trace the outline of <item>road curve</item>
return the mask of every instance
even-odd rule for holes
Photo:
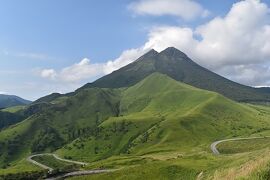
[[[49,154],[51,155],[56,159],[60,160],[61,161],[72,163],[82,165],[84,166],[89,164],[88,163],[76,161],[71,160],[67,159],[60,158],[58,155],[54,154]]]
[[[27,158],[27,161],[40,167],[44,169],[47,169],[49,173],[53,171],[53,168],[47,166],[36,161],[31,158],[42,155],[40,154],[35,154],[37,155],[32,155]]]
[[[88,164],[88,163],[77,161],[75,161],[67,159],[61,158],[57,155],[52,153],[45,153],[41,154],[38,154],[32,155],[27,158],[27,162],[28,161],[44,169],[47,169],[48,171],[48,173],[52,173],[54,169],[38,162],[32,159],[34,157],[40,156],[49,155],[53,156],[55,159],[66,162],[82,165],[84,166]],[[71,172],[57,176],[45,179],[48,180],[54,180],[61,179],[74,176],[80,176],[94,174],[109,172],[116,171],[114,170],[99,169],[95,170],[87,170],[77,171]]]
[[[246,140],[253,139],[258,139],[269,138],[270,136],[266,136],[262,137],[256,137],[240,138],[234,138],[221,140],[213,142],[210,146],[212,153],[216,155],[218,155],[221,153],[217,150],[216,146],[220,143],[230,141]]]
[[[52,170],[54,169],[46,165],[40,163],[32,159],[33,158],[39,156],[51,155],[52,156],[56,159],[62,161],[71,163],[76,164],[82,165],[84,166],[88,164],[88,163],[76,161],[60,158],[58,155],[52,153],[45,153],[41,154],[38,154],[32,155],[27,158],[27,161],[32,163],[44,169],[46,169],[50,172],[54,171]]]

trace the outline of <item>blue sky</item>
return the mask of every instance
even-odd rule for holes
[[[64,93],[74,90],[87,82],[90,82],[101,76],[126,64],[149,49],[146,45],[147,42],[151,42],[151,37],[162,35],[163,31],[167,30],[172,27],[177,28],[177,32],[182,32],[183,28],[191,29],[194,33],[194,37],[196,41],[196,29],[201,26],[206,24],[218,17],[224,18],[228,13],[234,3],[239,3],[239,1],[231,0],[221,0],[217,1],[203,0],[198,1],[186,0],[170,0],[174,3],[181,5],[185,1],[195,3],[202,9],[198,14],[191,18],[187,18],[174,12],[152,12],[152,10],[139,9],[146,3],[153,3],[154,7],[158,2],[154,0],[120,0],[116,1],[110,0],[60,0],[56,1],[52,0],[41,1],[33,0],[0,0],[0,57],[1,61],[0,70],[0,92],[19,95],[25,98],[33,100],[52,92],[60,92]],[[199,63],[227,77],[245,84],[251,85],[268,85],[266,81],[259,84],[254,83],[250,80],[241,79],[243,74],[234,75],[239,69],[239,65],[244,65],[249,66],[254,63],[233,64],[222,59],[217,63],[207,62],[202,58]],[[168,41],[167,45],[161,46],[152,43],[151,48],[159,49],[171,44],[184,49],[189,46],[181,43],[173,42]],[[78,74],[78,78],[70,77],[69,79],[65,78],[67,73],[73,73],[83,67],[83,74]],[[262,61],[264,64],[255,63],[258,71],[261,66],[268,67],[265,60],[268,55],[262,54]],[[110,61],[115,62],[113,67],[107,68],[102,67]],[[228,65],[234,65],[235,70],[231,71],[227,69],[220,68]],[[265,0],[257,3],[270,6],[270,2]],[[189,56],[199,59],[197,54]],[[264,22],[263,26],[269,25],[269,22]],[[243,71],[250,70],[246,66]],[[208,11],[205,15],[201,13]],[[199,35],[204,37],[204,33]],[[93,69],[98,69],[92,73]]]

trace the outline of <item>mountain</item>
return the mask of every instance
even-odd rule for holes
[[[270,87],[261,87],[257,89],[261,91],[261,92],[270,93]]]
[[[164,176],[168,179],[178,179],[184,176],[193,179],[203,170],[210,174],[226,162],[226,167],[238,164],[225,157],[214,159],[209,151],[209,145],[214,141],[225,137],[244,136],[268,130],[270,123],[270,111],[260,108],[237,103],[217,93],[199,89],[175,80],[164,74],[154,72],[135,84],[125,88],[102,88],[94,87],[82,89],[73,94],[59,97],[51,103],[35,104],[37,111],[19,123],[6,128],[0,132],[0,166],[7,169],[2,171],[2,173],[33,171],[37,167],[32,167],[25,161],[26,157],[33,153],[54,152],[62,157],[71,158],[75,160],[90,162],[89,169],[100,168],[110,168],[120,169],[121,174],[116,176],[123,179],[145,177],[145,179],[159,179]]]
[[[187,55],[175,48],[170,47],[159,53],[154,50],[150,51],[132,63],[101,78],[92,83],[87,84],[78,90],[91,87],[114,88],[129,87],[135,84],[149,75],[154,72],[159,72],[165,74],[174,79],[178,81],[183,82],[192,86],[211,91],[217,92],[231,99],[242,102],[270,102],[270,93],[268,89],[259,89],[243,85],[240,84],[227,79],[200,66],[190,59]]]
[[[0,109],[3,108],[11,107],[13,106],[26,105],[31,103],[32,102],[21,98],[17,96],[12,95],[8,95],[0,94]]]

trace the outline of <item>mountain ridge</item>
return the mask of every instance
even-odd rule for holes
[[[115,71],[110,74],[106,75],[95,81],[87,84],[83,86],[77,90],[75,92],[85,88],[97,87],[108,88],[113,88],[128,87],[133,85],[152,73],[154,72],[158,72],[165,74],[174,79],[178,81],[183,82],[192,86],[208,90],[217,92],[231,99],[242,102],[270,102],[270,93],[268,90],[264,90],[251,87],[234,82],[211,71],[199,65],[191,59],[184,53],[177,49],[173,47],[169,47],[159,53],[152,49],[147,53],[140,57],[135,61]]]
[[[30,102],[32,101],[26,100],[18,96],[12,95],[0,94],[0,108],[6,108],[14,106],[25,105],[32,103]]]

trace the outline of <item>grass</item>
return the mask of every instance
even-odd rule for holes
[[[270,149],[270,138],[264,137],[266,138],[258,139],[240,140],[235,141],[231,141],[223,142],[217,145],[217,149],[218,149],[220,153],[225,154],[241,153],[245,152],[249,152],[257,150],[262,149],[269,147]]]
[[[185,156],[164,160],[160,160],[148,158],[142,158],[139,162],[138,158],[136,163],[132,163],[131,159],[135,160],[135,157],[122,159],[118,158],[108,159],[98,163],[100,167],[101,163],[104,167],[112,165],[122,165],[115,172],[78,177],[69,178],[74,180],[89,179],[159,179],[182,179],[187,180],[192,179],[196,179],[201,172],[202,174],[202,178],[208,180],[217,179],[260,179],[261,176],[266,177],[267,171],[269,171],[269,150],[261,150],[247,154],[239,154],[231,156],[226,156],[216,157],[208,153],[203,153],[195,155]]]
[[[234,161],[239,161],[238,163],[227,167],[226,166],[221,168],[216,171],[215,172],[212,177],[216,180],[222,179],[239,179],[258,180],[262,180],[269,179],[269,173],[270,169],[269,165],[270,159],[269,157],[270,153],[268,148],[251,152],[247,153],[237,154],[232,156]],[[222,157],[225,158],[227,157]],[[240,159],[241,161],[238,160]]]
[[[52,168],[53,169],[58,169],[62,168],[61,169],[73,164],[70,163],[61,161],[56,159],[51,155],[43,155],[41,156],[36,156],[32,158],[34,160],[40,163]]]
[[[3,109],[0,111],[6,112],[15,113],[26,108],[26,106],[22,105],[20,106],[15,106]]]
[[[0,175],[10,174],[14,174],[18,173],[27,172],[42,171],[42,169],[41,169],[37,166],[30,163],[25,160],[27,159],[23,159],[13,164],[11,164],[5,168],[1,168],[0,171]]]

